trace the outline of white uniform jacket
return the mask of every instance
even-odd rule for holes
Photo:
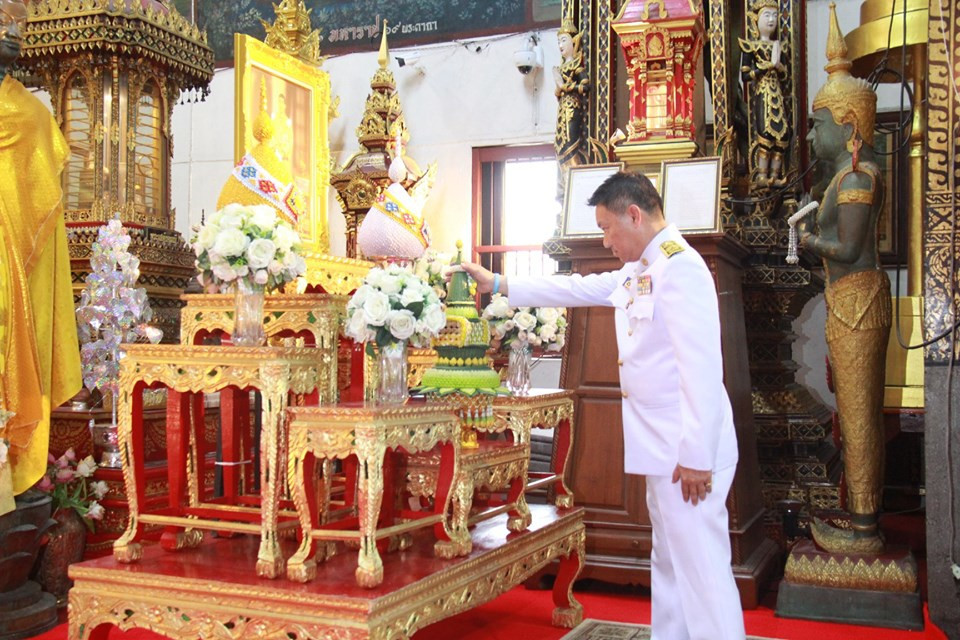
[[[638,262],[627,263],[618,271],[583,276],[509,277],[508,287],[511,306],[613,306],[620,359],[620,384],[623,391],[624,469],[627,473],[647,475],[671,475],[678,463],[686,468],[718,471],[737,463],[738,452],[730,402],[724,387],[718,302],[714,281],[703,259],[683,238],[674,225],[669,225],[652,240]]]

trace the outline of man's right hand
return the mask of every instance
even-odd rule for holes
[[[494,273],[477,264],[469,262],[462,262],[461,267],[477,282],[477,291],[482,294],[492,292],[494,281]],[[507,296],[506,278],[501,276],[500,283],[499,293]]]

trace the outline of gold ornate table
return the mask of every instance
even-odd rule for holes
[[[422,402],[412,401],[405,405],[373,406],[356,403],[290,409],[288,476],[302,531],[301,546],[287,563],[287,578],[305,583],[316,576],[315,540],[360,540],[360,546],[355,576],[358,584],[370,589],[383,581],[383,564],[377,546],[378,540],[399,535],[416,528],[432,526],[436,537],[435,552],[442,557],[452,557],[459,546],[451,539],[446,517],[450,494],[460,455],[460,426],[456,415],[444,407],[428,406]],[[429,451],[440,446],[436,506],[432,513],[404,512],[398,514],[409,522],[394,524],[394,492],[392,467],[384,474],[384,463],[389,460],[388,451],[402,449],[409,454]],[[319,506],[310,497],[318,493],[313,485],[316,478],[309,459],[351,459],[354,455],[357,461],[355,474],[347,471],[346,476],[356,478],[356,517],[328,523],[326,516],[328,501],[324,498]],[[329,489],[321,488],[319,495],[329,496]],[[327,559],[326,546],[319,559]],[[352,492],[348,487],[348,507]],[[357,530],[346,530],[355,524]]]
[[[142,345],[125,345],[126,355],[120,366],[118,410],[118,436],[121,449],[124,481],[129,503],[129,520],[124,534],[114,543],[113,556],[121,562],[136,562],[143,554],[139,542],[144,524],[162,524],[169,528],[162,541],[168,550],[198,545],[203,537],[198,528],[261,534],[256,570],[261,577],[277,577],[284,567],[277,536],[283,457],[286,440],[286,410],[289,394],[313,395],[305,401],[316,401],[318,380],[316,348]],[[259,507],[248,507],[229,504],[202,504],[197,478],[203,476],[203,458],[197,446],[203,431],[202,409],[203,393],[213,393],[230,387],[242,390],[259,389],[263,397]],[[144,388],[164,386],[168,389],[167,447],[170,508],[159,512],[145,513],[142,399]],[[185,491],[189,490],[188,503],[185,507]],[[225,442],[233,435],[224,433]]]
[[[531,389],[527,396],[498,396],[494,402],[494,412],[497,419],[492,430],[499,431],[510,429],[516,441],[530,443],[531,429],[535,427],[554,430],[552,468],[549,474],[531,474],[527,487],[527,491],[550,485],[555,485],[555,504],[561,508],[572,508],[574,497],[565,480],[568,461],[574,438],[574,403],[572,390]]]

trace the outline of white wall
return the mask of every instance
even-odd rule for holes
[[[448,252],[459,238],[470,244],[472,157],[473,147],[514,144],[553,143],[557,107],[549,68],[559,63],[555,30],[539,32],[546,72],[522,76],[512,62],[514,51],[525,47],[531,34],[527,33],[393,50],[390,63],[411,137],[407,153],[424,168],[435,161],[438,165],[436,184],[424,212],[437,247]],[[173,204],[177,212],[177,228],[186,235],[190,227],[199,222],[201,210],[212,211],[233,163],[234,69],[226,69],[216,72],[210,95],[204,103],[177,106],[174,116]],[[342,166],[358,148],[356,132],[370,88],[370,80],[378,67],[376,51],[328,58],[323,68],[330,74],[333,94],[341,97],[340,117],[330,123],[331,157]],[[344,220],[331,188],[329,214],[332,254],[345,255]],[[395,57],[414,52],[421,56],[417,66],[398,67]]]

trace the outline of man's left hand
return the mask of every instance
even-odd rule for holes
[[[680,481],[684,502],[690,501],[695,506],[701,501],[706,499],[706,494],[712,491],[712,472],[686,468],[678,464],[673,473],[672,482],[676,483]]]

